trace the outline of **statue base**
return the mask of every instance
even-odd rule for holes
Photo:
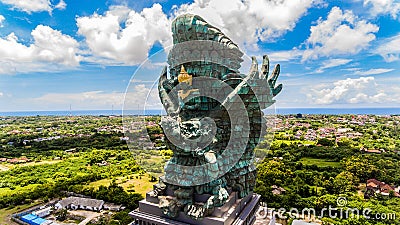
[[[259,207],[260,195],[253,193],[243,198],[239,199],[236,192],[231,192],[228,201],[221,207],[215,208],[211,216],[207,216],[201,220],[195,220],[189,217],[182,212],[180,212],[179,216],[175,218],[169,218],[164,215],[158,205],[158,199],[151,197],[149,193],[146,195],[146,199],[139,202],[139,208],[129,213],[129,215],[135,219],[130,225],[149,225],[147,224],[156,225],[250,225],[254,224],[256,218],[255,214]],[[198,195],[194,198],[208,198],[208,195]]]

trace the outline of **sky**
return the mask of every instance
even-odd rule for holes
[[[0,111],[28,111],[69,110],[70,106],[75,110],[118,109],[140,107],[144,105],[149,109],[161,109],[154,83],[166,62],[167,53],[172,43],[170,23],[176,16],[186,13],[198,14],[211,24],[219,28],[236,43],[246,55],[241,70],[245,75],[249,69],[248,57],[256,56],[260,63],[264,54],[269,56],[272,67],[278,63],[282,66],[278,83],[283,83],[283,90],[276,98],[275,108],[365,108],[400,107],[400,0],[356,0],[350,1],[298,0],[209,0],[180,1],[74,0],[0,0]]]

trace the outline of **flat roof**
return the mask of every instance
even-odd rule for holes
[[[39,217],[35,216],[37,215],[30,214],[28,214],[23,216],[20,218],[27,220],[33,220]]]
[[[35,219],[32,221],[34,224],[39,224],[39,225],[44,223],[48,220],[46,220],[42,218],[39,217]]]

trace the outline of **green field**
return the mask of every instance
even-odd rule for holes
[[[300,162],[304,165],[315,165],[319,167],[329,167],[327,166],[334,167],[341,167],[341,166],[340,162],[329,161],[324,159],[310,158],[303,158],[298,162]]]
[[[132,189],[136,192],[141,194],[145,197],[146,193],[152,190],[153,186],[153,185],[158,182],[150,182],[150,177],[148,174],[144,175],[135,174],[128,177],[119,177],[116,179],[116,183],[123,187],[125,191],[131,191]],[[91,183],[87,185],[96,189],[100,186],[109,186],[112,181],[112,179],[102,179]]]

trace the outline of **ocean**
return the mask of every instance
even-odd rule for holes
[[[276,108],[276,114],[281,115],[299,114],[297,113],[316,115],[320,114],[335,115],[349,114],[360,115],[400,115],[400,108]],[[69,111],[27,111],[5,112],[0,112],[0,116],[71,116],[80,116],[89,115],[98,116],[105,115],[103,116],[114,115],[160,115],[162,111],[160,110],[146,110],[145,112],[136,110],[130,110],[122,112],[122,110],[83,110]]]

